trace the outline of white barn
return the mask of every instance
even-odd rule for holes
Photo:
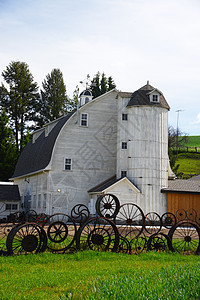
[[[19,159],[12,179],[19,187],[22,207],[26,209],[33,209],[40,213],[52,214],[58,212],[63,212],[69,214],[73,206],[80,203],[87,205],[94,214],[94,206],[97,196],[103,193],[114,193],[122,203],[132,202],[140,206],[145,213],[152,211],[162,214],[167,211],[166,194],[161,193],[161,189],[168,187],[168,179],[170,171],[168,155],[168,116],[169,106],[161,92],[148,84],[132,93],[121,92],[114,89],[94,99],[88,89],[80,94],[80,106],[77,111],[68,114],[48,124],[33,133],[32,139],[23,151]]]

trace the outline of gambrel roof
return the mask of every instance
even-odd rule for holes
[[[170,108],[162,93],[158,90],[156,89],[152,86],[147,83],[147,84],[133,93],[129,102],[127,105],[127,107],[136,106],[154,106],[161,107],[165,108],[169,110]],[[158,103],[152,102],[150,100],[149,95],[155,91],[160,94],[160,100]]]
[[[16,166],[15,171],[11,179],[30,174],[43,170],[47,167],[51,159],[53,148],[57,137],[60,131],[69,118],[75,113],[73,111],[57,120],[56,124],[48,134],[49,135],[45,136],[45,129],[43,129],[41,133],[33,144],[33,139],[29,142],[22,152],[19,158]]]

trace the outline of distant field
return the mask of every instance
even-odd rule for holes
[[[188,143],[185,143],[184,146],[187,147],[200,147],[200,136],[188,136]]]

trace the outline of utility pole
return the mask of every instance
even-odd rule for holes
[[[177,157],[177,161],[178,159],[178,132],[179,134],[178,126],[179,116],[179,112],[184,111],[180,109],[176,111],[177,113],[177,136],[176,143]]]

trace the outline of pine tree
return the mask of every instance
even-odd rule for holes
[[[95,98],[111,90],[116,87],[116,86],[112,77],[110,75],[107,80],[107,78],[104,72],[103,72],[101,76],[100,72],[97,72],[97,73],[93,78],[91,82],[90,89],[92,93],[93,97],[94,98]]]
[[[97,74],[96,74],[91,82],[90,90],[91,90],[93,97],[94,98],[95,98],[101,95],[100,84],[100,74],[98,71]]]
[[[60,117],[67,112],[67,106],[70,104],[66,93],[66,87],[64,83],[63,75],[60,69],[53,69],[50,74],[47,75],[42,84],[43,91],[42,89],[41,92],[41,99],[39,109],[39,113],[38,124],[41,126],[48,122],[49,122]]]
[[[15,142],[14,134],[13,130],[9,127],[9,119],[4,109],[3,109],[0,115],[0,180],[5,181],[7,181],[12,175],[14,171],[15,165],[17,161],[18,156],[16,147]]]
[[[0,105],[5,108],[7,113],[8,113],[9,119],[14,129],[15,138],[17,150],[20,151],[22,150],[22,146],[25,135],[26,129],[30,127],[28,121],[32,121],[34,118],[36,108],[38,104],[39,96],[38,91],[38,87],[36,82],[34,82],[32,74],[30,73],[28,65],[24,62],[15,61],[17,62],[11,62],[2,73],[2,75],[9,87],[7,90],[3,84],[0,89]]]
[[[102,73],[100,85],[100,90],[102,95],[103,94],[107,92],[107,80],[105,74],[106,73]]]
[[[112,77],[110,75],[108,78],[108,91],[109,91],[115,88],[116,86]]]

